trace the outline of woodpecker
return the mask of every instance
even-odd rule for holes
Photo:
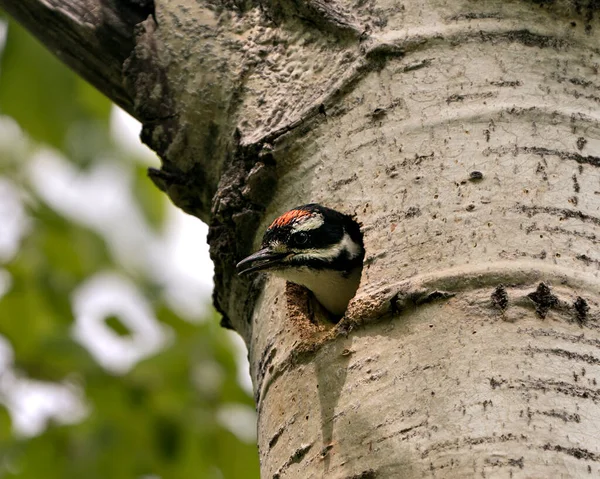
[[[275,219],[265,232],[260,250],[237,263],[237,273],[241,275],[256,271],[264,271],[305,287],[311,291],[319,303],[336,318],[343,316],[349,302],[356,293],[360,280],[365,252],[359,224],[352,217],[315,203],[294,208]]]

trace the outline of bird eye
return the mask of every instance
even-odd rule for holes
[[[304,245],[308,240],[308,234],[305,232],[298,232],[293,235],[293,240],[295,245]]]

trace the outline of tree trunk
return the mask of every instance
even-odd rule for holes
[[[157,2],[155,15],[137,25],[136,45],[124,63],[123,78],[136,113],[144,124],[143,139],[163,157],[163,170],[150,172],[152,179],[183,209],[211,223],[210,243],[216,268],[215,304],[224,316],[224,325],[235,328],[248,343],[259,418],[259,445],[263,477],[381,478],[386,477],[580,477],[600,475],[600,330],[599,255],[595,250],[600,238],[600,36],[597,1],[394,2],[381,0],[323,2],[319,0],[207,1]],[[268,222],[288,208],[314,201],[356,216],[363,225],[367,255],[361,286],[344,319],[336,326],[310,321],[304,289],[258,276],[252,281],[235,277],[234,264],[256,247]]]

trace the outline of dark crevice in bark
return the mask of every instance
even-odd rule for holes
[[[456,33],[449,34],[441,30],[426,36],[418,34],[410,35],[405,39],[392,42],[384,42],[371,44],[368,48],[373,51],[387,52],[395,56],[431,48],[432,44],[442,42],[454,46],[460,45],[469,42],[480,42],[496,44],[509,43],[518,43],[528,47],[545,49],[550,48],[556,50],[564,50],[577,46],[561,37],[537,34],[525,29],[505,31],[493,28],[489,30],[469,31],[462,30]],[[370,42],[365,40],[365,45]],[[375,38],[370,41],[375,42]]]
[[[409,311],[414,310],[414,308],[430,304],[442,300],[447,300],[456,296],[455,292],[442,291],[438,290],[431,291],[425,290],[416,290],[418,291],[404,292],[397,292],[390,300],[389,309],[389,313],[393,315],[400,315]]]
[[[211,216],[208,239],[212,259],[215,266],[215,287],[213,299],[216,308],[224,317],[228,317],[228,298],[221,296],[231,291],[230,285],[235,279],[235,264],[251,251],[255,232],[277,183],[274,158],[267,143],[261,143],[248,146],[240,145],[238,140],[236,148],[226,159],[218,189],[212,199]],[[254,275],[247,280],[239,280],[245,290],[243,296],[247,299],[242,309],[243,317],[250,321],[255,299],[262,288],[263,281],[260,275]]]
[[[367,469],[358,474],[352,475],[353,476],[348,476],[344,479],[376,479],[378,476],[375,470],[373,469]]]
[[[450,96],[446,99],[446,103],[449,104],[456,102],[462,102],[466,100],[469,101],[476,100],[493,98],[499,96],[497,91],[489,92],[481,92],[470,94],[454,94]]]
[[[506,289],[503,284],[499,284],[494,290],[491,295],[491,299],[492,305],[502,311],[506,310],[508,306],[509,298]]]
[[[281,466],[277,472],[273,475],[273,479],[277,479],[281,478],[281,474],[283,474],[291,465],[296,464],[302,461],[302,460],[311,449],[313,445],[314,444],[307,444],[302,446],[295,450],[285,464]]]
[[[514,88],[523,86],[523,83],[519,80],[504,80],[500,81],[490,81],[490,84],[501,88]]]
[[[576,113],[571,113],[555,109],[546,109],[534,106],[525,108],[519,107],[511,107],[502,111],[512,116],[521,117],[531,117],[532,120],[538,120],[542,117],[548,117],[550,122],[570,122],[572,133],[575,135],[580,127],[593,126],[600,126],[598,119],[580,112]]]
[[[580,414],[574,413],[570,413],[566,411],[559,411],[552,409],[553,410],[539,411],[541,410],[531,411],[530,415],[536,414],[540,414],[544,416],[557,418],[561,420],[565,423],[570,422],[579,423],[581,422],[581,418]]]
[[[583,254],[579,254],[575,256],[575,259],[582,262],[587,266],[594,265],[598,267],[600,266],[600,260],[595,259],[588,256],[588,255]]]
[[[422,294],[424,295],[418,295],[412,299],[412,300],[416,306],[420,306],[432,303],[441,300],[445,300],[453,297],[457,294],[444,291],[433,291],[433,292]]]
[[[590,308],[586,300],[579,296],[578,296],[573,304],[576,314],[576,319],[580,326],[582,326],[586,324],[588,320],[588,315]]]
[[[514,155],[523,154],[530,154],[542,157],[549,156],[555,156],[563,160],[567,160],[574,161],[580,164],[588,164],[596,167],[600,167],[600,157],[591,155],[587,155],[585,156],[575,152],[562,151],[558,150],[541,147],[515,146],[502,146],[504,147],[490,148],[486,148],[482,153],[487,156],[491,154],[503,155],[510,154]]]
[[[541,379],[532,379],[530,380],[524,380],[506,381],[507,387],[522,390],[537,390],[545,392],[553,392],[562,395],[583,399],[587,399],[596,402],[600,399],[600,389],[594,389],[572,384],[564,381],[560,381]]]
[[[501,13],[496,12],[468,12],[454,15],[448,18],[448,21],[477,20],[484,19],[502,19]]]
[[[255,383],[259,385],[263,383],[264,378],[268,372],[273,372],[273,367],[272,363],[275,358],[278,349],[274,347],[274,343],[271,339],[267,345],[261,356],[259,360],[257,374]],[[256,387],[255,390],[255,396],[254,398],[257,405],[260,401],[260,388]]]
[[[282,434],[285,432],[285,426],[281,426],[271,438],[268,443],[269,447],[269,449],[272,449],[277,443]]]
[[[129,4],[139,9],[142,14],[145,17],[151,16],[156,24],[158,24],[155,13],[155,0],[125,0],[120,3],[125,4]],[[115,3],[119,3],[119,0],[109,0]]]
[[[546,214],[559,217],[562,219],[576,219],[586,223],[591,223],[597,226],[600,226],[600,218],[586,214],[580,211],[563,208],[530,206],[522,205],[518,204],[515,208],[516,211],[526,214],[528,217],[532,217],[538,214]]]
[[[527,441],[527,436],[523,435],[517,435],[509,433],[496,436],[467,437],[450,440],[437,443],[421,452],[421,458],[427,458],[430,454],[451,449],[457,449],[461,446],[473,446],[483,444],[496,444],[515,441],[516,442],[521,442],[525,444]]]
[[[576,335],[561,333],[551,329],[518,328],[518,332],[527,334],[534,338],[545,337],[553,338],[563,340],[575,344],[583,344],[600,349],[600,340],[592,338],[586,338],[583,333]]]
[[[365,31],[365,27],[359,24],[352,13],[344,10],[341,6],[332,1],[314,0],[258,0],[259,5],[268,18],[277,25],[291,18],[298,19],[322,31],[333,34],[341,40],[350,41],[357,41]]]
[[[548,48],[559,50],[561,50],[571,46],[570,42],[558,37],[538,34],[532,32],[526,29],[521,29],[505,32],[486,32],[482,31],[480,34],[480,39],[485,42],[497,43],[500,42],[519,43],[529,47]]]
[[[578,459],[587,460],[596,462],[600,462],[600,455],[583,448],[569,447],[562,446],[560,445],[547,443],[541,448],[545,451],[551,450],[569,455]]]
[[[564,76],[556,74],[551,76],[559,83],[567,82],[571,84],[576,86],[580,86],[584,88],[590,88],[594,90],[600,90],[600,84],[597,84],[589,80],[586,80],[582,78],[570,76]]]
[[[558,305],[559,301],[557,297],[553,294],[551,292],[550,288],[544,283],[540,283],[535,291],[526,296],[535,303],[536,307],[536,312],[541,319],[545,318],[549,310]]]
[[[531,354],[535,353],[551,355],[574,361],[581,362],[592,365],[600,365],[600,358],[593,356],[589,354],[582,354],[575,352],[559,348],[539,348],[530,346],[524,350]]]

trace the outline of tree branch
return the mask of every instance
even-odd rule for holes
[[[152,0],[0,0],[0,7],[20,23],[59,58],[75,71],[130,114],[134,113],[133,100],[123,84],[123,64],[130,55],[135,45],[134,29],[136,25],[154,13],[154,5]]]

